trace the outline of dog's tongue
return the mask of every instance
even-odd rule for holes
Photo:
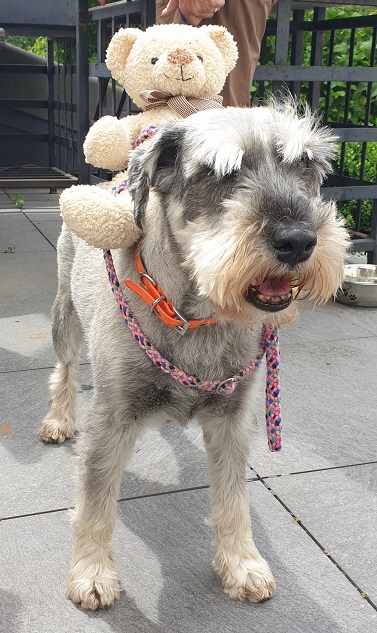
[[[282,278],[270,278],[264,281],[262,285],[258,288],[260,293],[266,296],[279,296],[287,294],[290,290],[290,286],[289,281],[281,277]]]

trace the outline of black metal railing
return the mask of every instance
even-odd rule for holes
[[[155,0],[121,0],[115,3],[89,9],[87,0],[79,0],[79,10],[81,14],[80,28],[77,32],[77,58],[81,60],[81,66],[78,64],[78,79],[79,85],[89,85],[96,81],[96,94],[79,94],[79,103],[78,140],[81,147],[90,124],[105,114],[121,117],[131,114],[132,105],[129,98],[125,92],[111,76],[104,62],[106,49],[114,33],[121,27],[138,27],[144,29],[155,22]],[[94,183],[106,177],[106,172],[102,170],[93,170],[85,162],[81,151],[79,157],[79,176],[80,182],[90,182]],[[95,36],[96,46],[96,51],[89,55],[88,40],[89,29],[91,32],[91,40]],[[87,66],[84,61],[88,62]]]
[[[50,163],[69,173],[76,174],[78,169],[78,161],[79,147],[77,137],[77,117],[76,88],[76,44],[74,38],[57,38],[48,40],[47,44],[48,78],[49,84],[48,93],[49,97],[48,102],[49,159]]]
[[[256,70],[252,90],[252,104],[266,100],[271,93],[289,92],[300,102],[307,102],[314,110],[318,110],[324,122],[333,128],[340,140],[338,155],[334,165],[334,173],[327,181],[323,194],[328,198],[335,198],[354,237],[353,243],[354,249],[367,251],[369,260],[377,262],[377,232],[376,228],[377,202],[377,177],[376,173],[377,153],[377,70],[376,66],[377,16],[377,1],[364,2],[335,0],[333,8],[323,1],[304,1],[279,0],[276,15],[268,21],[265,37],[262,46],[260,64]],[[356,15],[352,7],[363,6],[365,15]],[[356,44],[360,38],[363,42],[362,50]],[[334,5],[338,9],[337,13],[339,17],[335,17]],[[368,235],[360,240],[361,234]]]
[[[320,111],[323,121],[334,129],[340,140],[338,156],[334,164],[334,174],[328,181],[324,191],[324,196],[335,198],[355,235],[354,249],[367,251],[369,260],[377,261],[377,186],[375,166],[377,162],[377,51],[377,0],[331,0],[279,0],[275,14],[268,20],[266,32],[262,45],[260,64],[256,69],[251,96],[252,105],[266,100],[271,93],[290,92],[296,99],[307,102],[315,109]],[[34,142],[49,142],[49,164],[78,175],[79,182],[97,182],[110,176],[105,170],[96,170],[85,163],[82,146],[91,123],[107,113],[121,118],[132,113],[132,105],[124,91],[112,78],[104,62],[106,47],[119,26],[137,26],[144,29],[155,21],[155,0],[123,0],[89,9],[87,0],[77,0],[76,29],[72,25],[62,33],[60,27],[53,32],[48,42],[47,66],[31,67],[30,72],[43,73],[48,84],[47,103],[36,102],[28,107],[42,107],[47,109],[48,130],[33,135]],[[359,56],[357,43],[363,37],[363,58]],[[351,6],[365,8],[358,14],[349,10]],[[358,239],[358,233],[368,234],[368,238]],[[19,66],[12,72],[25,72]],[[0,73],[9,71],[0,66]]]

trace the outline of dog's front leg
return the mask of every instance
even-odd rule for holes
[[[77,506],[73,513],[74,539],[74,548],[66,595],[84,608],[94,610],[110,606],[119,598],[120,588],[117,577],[112,549],[112,539],[116,518],[116,505],[123,469],[138,436],[136,424],[121,427],[110,424],[104,417],[101,422],[97,413],[86,431],[81,435],[78,443],[79,461],[79,493]]]
[[[258,552],[253,540],[246,485],[246,471],[250,430],[246,424],[229,417],[215,417],[212,412],[204,412],[200,418],[208,458],[211,478],[211,486],[210,491],[213,507],[210,524],[216,531],[214,567],[219,574],[225,591],[230,597],[242,600],[247,599],[253,602],[260,602],[274,595],[276,587],[271,571],[267,563]]]

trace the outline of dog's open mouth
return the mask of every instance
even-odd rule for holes
[[[283,277],[269,278],[263,282],[260,286],[249,286],[244,296],[246,301],[250,303],[259,309],[264,311],[275,312],[285,309],[289,306],[292,300],[292,289],[289,280]]]

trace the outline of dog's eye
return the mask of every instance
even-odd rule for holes
[[[151,59],[151,63],[152,65],[157,64],[155,63],[159,60],[157,59],[159,58],[155,57]]]
[[[307,154],[306,154],[302,156],[300,160],[300,165],[306,168],[310,168],[312,165],[312,161]]]
[[[197,55],[198,60],[201,62],[203,62],[203,58],[201,56]]]

